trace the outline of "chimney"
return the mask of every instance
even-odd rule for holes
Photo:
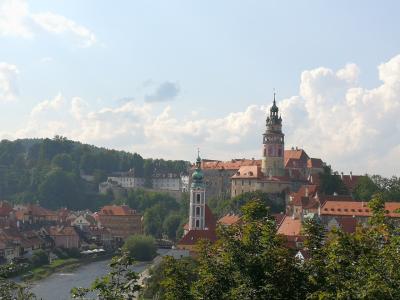
[[[350,171],[350,180],[352,180],[352,171]]]
[[[343,174],[345,173],[341,172],[341,178],[343,181]]]

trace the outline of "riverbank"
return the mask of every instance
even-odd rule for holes
[[[74,270],[84,265],[99,261],[108,260],[112,258],[115,254],[104,254],[106,255],[101,255],[89,257],[77,258],[59,259],[53,260],[51,264],[45,265],[35,268],[31,270],[26,274],[21,275],[21,280],[27,282],[31,283],[37,281],[42,280],[57,272],[69,272]]]

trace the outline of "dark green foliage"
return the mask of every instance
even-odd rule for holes
[[[163,225],[163,231],[167,236],[170,240],[176,240],[177,236],[177,232],[182,220],[182,216],[176,213],[171,213],[171,214],[167,216],[164,220]]]
[[[149,261],[153,259],[156,255],[157,248],[155,240],[153,237],[144,235],[134,235],[127,238],[123,246],[124,251],[129,254],[129,256],[138,261]]]
[[[353,195],[356,200],[368,201],[371,199],[372,195],[378,192],[379,188],[372,179],[368,176],[362,176],[364,177],[360,178],[354,190]]]
[[[188,259],[175,260],[174,258],[168,256],[164,258],[162,267],[159,286],[160,290],[154,294],[159,295],[161,299],[169,300],[182,299],[188,300],[195,299],[191,290],[191,285],[194,283],[198,276],[197,273],[196,264],[192,260]],[[202,299],[210,299],[205,297]]]
[[[49,262],[49,257],[45,250],[39,249],[34,251],[31,258],[30,257],[31,264],[35,267],[36,267],[48,264]]]
[[[189,163],[184,161],[171,161],[147,159],[145,160],[137,153],[132,154],[124,151],[109,150],[104,148],[100,148],[71,141],[62,136],[57,136],[52,139],[28,139],[12,141],[4,140],[0,142],[0,198],[10,200],[14,202],[23,203],[29,202],[34,203],[38,202],[49,208],[54,209],[64,205],[70,209],[96,209],[102,205],[110,203],[113,199],[109,197],[97,196],[98,184],[106,179],[108,174],[134,169],[136,176],[145,176],[145,171],[144,167],[146,163],[146,175],[149,181],[153,171],[173,173],[186,173]],[[80,172],[94,176],[94,183],[87,182],[80,178]]]
[[[108,300],[128,300],[135,299],[137,294],[142,289],[138,282],[139,277],[132,269],[135,260],[126,253],[122,253],[122,255],[113,258],[110,264],[111,271],[106,275],[95,280],[89,288],[76,287],[71,290],[71,295],[73,299],[82,299],[89,300],[87,299]],[[95,298],[87,298],[94,294],[98,295]]]
[[[356,200],[369,201],[375,193],[380,193],[385,201],[393,201],[397,202],[400,201],[400,177],[393,176],[390,178],[385,178],[381,176],[377,175],[366,175],[359,179],[356,187],[355,187],[353,195]]]
[[[240,208],[247,203],[252,200],[259,200],[265,205],[269,207],[271,213],[280,213],[285,210],[284,201],[273,201],[266,192],[259,191],[255,191],[253,192],[247,192],[234,197],[230,199],[220,199],[216,198],[209,201],[209,205],[215,215],[222,216],[228,213],[240,214]]]
[[[323,172],[324,173],[319,174],[320,181],[320,185],[319,188],[320,192],[326,195],[332,195],[335,193],[339,195],[345,195],[349,194],[349,192],[338,174],[333,174],[331,169],[330,166],[325,166]]]
[[[80,183],[79,179],[73,174],[65,172],[59,169],[55,169],[48,173],[44,180],[39,187],[39,193],[40,205],[47,208],[53,209],[57,209],[61,207],[65,207],[69,208],[73,207],[77,207],[81,200],[81,195],[79,191],[80,189]]]
[[[144,217],[143,225],[144,227],[144,232],[157,238],[161,238],[165,236],[173,240],[176,238],[177,231],[180,225],[187,220],[187,212],[186,207],[182,208],[175,198],[166,193],[151,192],[140,189],[129,191],[127,198],[125,202],[131,207],[142,213]],[[187,198],[180,200],[180,203],[186,203]],[[170,220],[166,222],[167,218]],[[178,221],[179,219],[179,223],[177,226]]]
[[[153,267],[149,271],[149,275],[143,295],[145,299],[157,299],[161,300],[168,299],[164,288],[161,284],[161,281],[168,289],[172,289],[168,284],[174,284],[176,289],[178,289],[179,281],[186,285],[186,281],[190,283],[197,279],[197,264],[195,260],[189,257],[186,257],[179,260],[176,260],[171,257],[165,257],[161,262]],[[191,294],[187,291],[183,291],[179,293],[181,293],[183,297]],[[167,277],[165,277],[169,275],[170,281],[166,281]],[[182,280],[177,280],[179,276]],[[190,289],[190,286],[185,286],[189,289]]]

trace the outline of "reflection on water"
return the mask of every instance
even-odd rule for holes
[[[95,278],[107,274],[109,270],[108,266],[109,260],[105,261],[101,261],[88,264],[81,267],[70,273],[56,273],[41,281],[35,283],[31,291],[36,294],[38,299],[47,300],[70,300],[70,290],[74,287],[88,287],[93,282]],[[135,267],[135,272],[142,272],[146,267],[145,263]]]

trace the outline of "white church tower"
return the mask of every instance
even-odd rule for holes
[[[196,168],[192,175],[192,181],[190,189],[190,200],[189,223],[189,230],[202,230],[206,229],[205,218],[205,186],[203,181],[204,175],[201,169],[201,159],[199,153],[198,155],[196,163]]]

